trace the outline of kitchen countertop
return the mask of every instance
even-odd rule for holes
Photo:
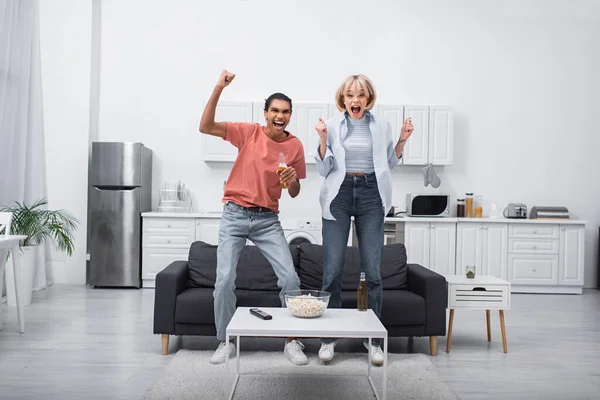
[[[173,218],[221,218],[223,212],[206,212],[184,213],[154,212],[145,212],[140,215],[143,217],[150,217]]]
[[[537,224],[552,224],[575,225],[582,225],[588,222],[584,220],[577,220],[565,219],[555,220],[533,219],[520,219],[498,218],[468,218],[446,217],[386,217],[384,221],[389,223],[400,222],[449,222],[457,223],[455,222],[468,223],[507,223],[530,224],[532,223]]]

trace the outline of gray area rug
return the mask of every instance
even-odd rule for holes
[[[311,362],[305,366],[294,366],[284,357],[282,352],[242,352],[240,360],[240,374],[253,374],[240,377],[234,397],[235,400],[274,399],[297,400],[332,400],[371,399],[375,398],[366,376],[367,370],[367,353],[337,353],[333,361],[327,365],[322,365],[314,354],[307,354]],[[213,351],[179,350],[158,379],[142,398],[147,400],[160,399],[226,399],[232,386],[226,384],[226,375],[225,364],[213,365],[208,362]],[[389,354],[387,399],[459,399],[441,377],[427,355],[421,354]],[[373,380],[380,394],[383,375],[381,367],[372,367]],[[230,384],[234,375],[236,359],[230,360]]]

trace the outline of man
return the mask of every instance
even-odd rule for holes
[[[306,178],[306,171],[303,147],[300,140],[285,130],[290,120],[292,112],[292,100],[281,93],[272,94],[265,102],[264,113],[266,127],[257,123],[235,122],[215,122],[215,110],[222,92],[236,76],[224,69],[205,108],[200,124],[200,132],[220,137],[238,148],[238,155],[228,178],[223,199],[225,205],[220,225],[217,258],[217,271],[214,295],[214,312],[218,338],[221,343],[211,358],[211,363],[223,363],[228,350],[232,355],[235,350],[232,343],[225,344],[227,326],[236,310],[235,284],[236,266],[247,239],[252,240],[272,266],[278,278],[281,303],[285,306],[284,291],[299,289],[300,281],[295,271],[288,245],[278,218],[278,203],[284,187],[293,199],[300,193],[300,179]],[[302,350],[305,346],[293,338],[288,338],[284,348],[284,355],[293,363],[298,365],[307,364],[308,360]],[[288,167],[277,173],[281,152],[284,156]]]

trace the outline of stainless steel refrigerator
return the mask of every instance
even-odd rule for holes
[[[141,212],[151,211],[152,151],[139,143],[93,142],[89,180],[90,184],[88,208],[88,250],[89,260],[88,283],[96,287],[141,287]]]

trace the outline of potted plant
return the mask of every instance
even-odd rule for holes
[[[12,222],[10,234],[28,236],[21,242],[22,260],[22,276],[23,286],[22,290],[24,294],[24,305],[31,304],[31,293],[33,289],[33,276],[35,268],[35,254],[36,246],[43,244],[46,240],[52,240],[58,250],[66,252],[70,257],[74,252],[74,234],[77,229],[79,222],[72,214],[64,210],[46,210],[47,202],[46,198],[42,198],[30,205],[17,202],[8,206],[0,206],[0,212],[12,212]],[[14,283],[13,279],[7,279],[8,304],[14,303]]]
[[[470,279],[474,279],[475,277],[475,266],[467,266],[466,269],[466,278]]]

